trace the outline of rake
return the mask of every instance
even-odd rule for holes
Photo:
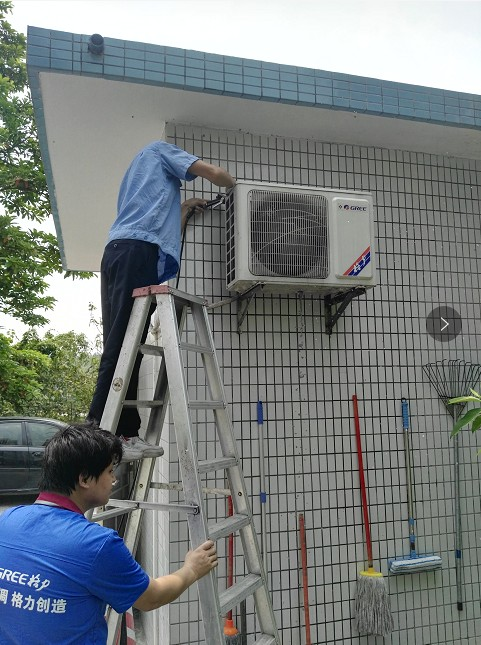
[[[444,360],[422,366],[424,371],[455,423],[458,419],[466,403],[449,404],[450,399],[467,396],[479,381],[481,377],[481,365],[465,361],[461,359],[454,360]],[[457,605],[458,612],[463,610],[462,591],[462,530],[460,496],[460,472],[458,436],[454,436],[453,440],[454,464],[454,489],[455,511],[455,559],[456,571]]]

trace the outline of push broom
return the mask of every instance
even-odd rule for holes
[[[408,556],[404,557],[390,559],[388,562],[390,575],[425,572],[439,569],[443,566],[441,557],[433,554],[423,555],[419,555],[416,551],[415,523],[413,505],[413,492],[411,458],[408,401],[404,397],[401,401],[403,424],[407,488],[408,514],[409,532],[410,552]]]
[[[373,564],[373,557],[367,498],[363,464],[360,427],[357,395],[352,396],[354,412],[355,432],[357,448],[360,483],[368,565],[367,570],[361,571],[357,583],[355,603],[355,623],[358,632],[364,634],[387,635],[393,631],[394,623],[390,607],[390,602],[385,583],[382,573],[375,571]]]

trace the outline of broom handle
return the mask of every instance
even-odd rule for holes
[[[402,397],[401,402],[403,422],[403,427],[405,454],[406,473],[407,483],[408,520],[409,526],[410,552],[411,556],[416,556],[416,550],[415,524],[414,517],[413,492],[412,470],[410,440],[409,419],[409,411],[407,399]]]
[[[307,561],[307,554],[306,539],[304,514],[299,514],[299,530],[300,534],[301,556],[302,569],[303,589],[304,608],[306,636],[306,645],[311,645],[310,620],[309,603],[308,584]]]
[[[353,395],[352,397],[354,412],[355,431],[358,457],[359,473],[364,524],[366,539],[366,546],[368,561],[368,568],[373,568],[373,561],[372,546],[367,499],[363,462],[361,440],[360,424],[359,420],[358,403],[357,395]]]
[[[227,588],[233,586],[234,568],[234,535],[231,533],[228,537],[228,543],[227,566]],[[231,517],[233,516],[233,504],[232,497],[229,495],[227,499],[228,503],[228,516]],[[232,620],[232,610],[229,610],[226,616],[227,620]]]

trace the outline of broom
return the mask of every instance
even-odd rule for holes
[[[356,615],[355,622],[358,632],[365,634],[386,635],[393,631],[394,625],[390,607],[389,598],[382,573],[375,571],[373,564],[373,558],[365,480],[363,464],[360,427],[357,396],[353,395],[352,399],[353,403],[356,441],[357,447],[360,482],[368,564],[367,570],[361,571],[357,583],[355,602],[355,611]]]
[[[440,556],[432,554],[422,555],[417,554],[416,549],[415,522],[414,518],[412,474],[409,423],[409,413],[407,400],[404,397],[401,402],[403,421],[403,427],[407,483],[408,518],[409,530],[410,551],[409,556],[390,559],[388,562],[390,573],[395,575],[409,573],[425,572],[440,569],[442,566],[442,560]]]

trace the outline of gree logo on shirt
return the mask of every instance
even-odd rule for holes
[[[9,582],[34,588],[36,591],[40,591],[50,585],[50,580],[46,579],[41,581],[39,574],[35,574],[33,575],[3,568],[0,567],[0,579],[9,581]]]
[[[67,602],[63,599],[56,599],[40,597],[34,597],[29,593],[26,595],[17,591],[11,591],[5,588],[0,588],[0,603],[7,605],[9,602],[13,608],[42,613],[65,613]],[[41,579],[40,574],[29,574],[11,570],[4,568],[0,568],[0,579],[18,585],[30,587],[32,591],[40,592],[51,584],[49,579]]]

